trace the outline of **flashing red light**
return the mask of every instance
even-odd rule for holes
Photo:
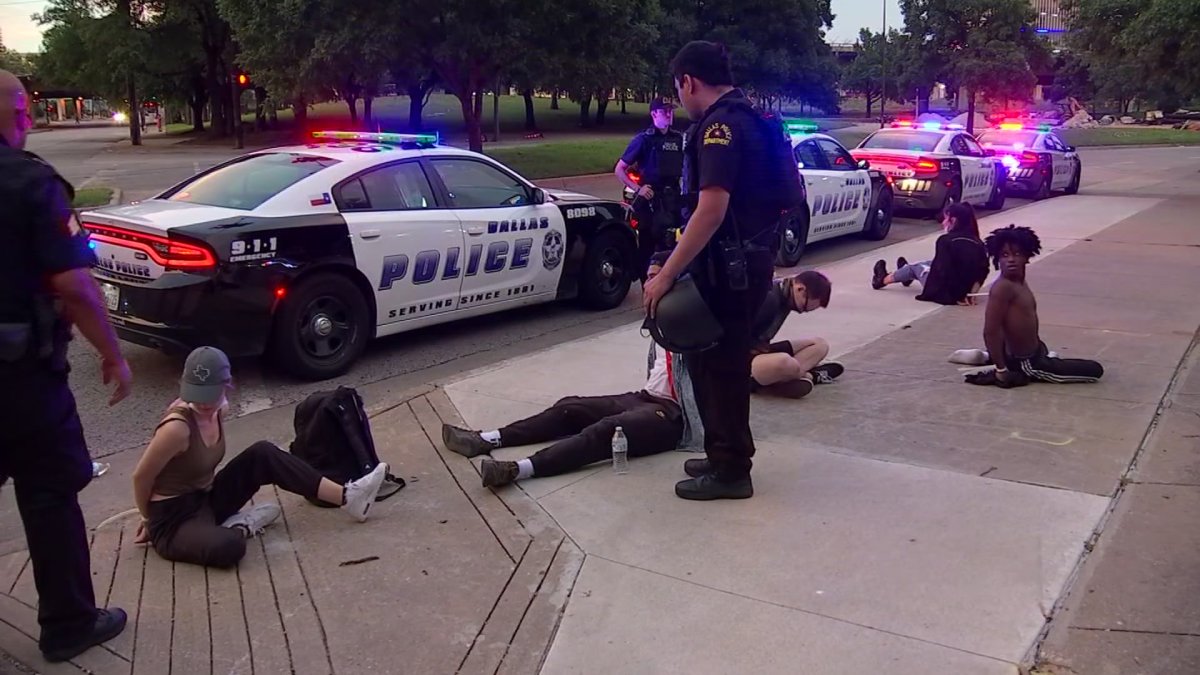
[[[937,170],[939,167],[938,163],[930,160],[923,159],[917,162],[916,169],[919,170]]]
[[[83,226],[89,233],[91,240],[137,250],[146,254],[156,263],[167,269],[188,270],[196,270],[216,267],[216,259],[214,253],[207,247],[172,240],[166,237],[138,232],[122,228],[85,222]]]
[[[893,122],[892,126],[899,128],[910,128],[914,126],[913,121],[909,120],[901,120]]]
[[[627,174],[630,179],[636,183],[640,185],[642,180],[640,174],[634,171],[628,171]]]
[[[286,288],[281,286],[276,288],[274,294],[277,299],[283,299],[286,294]]]
[[[1037,164],[1039,161],[1039,157],[1037,153],[1027,151],[1020,154],[1022,163],[1033,164]]]
[[[249,85],[250,81],[248,75],[244,73],[239,73],[236,79],[239,87],[245,87]]]
[[[631,216],[630,220],[630,224],[633,229],[638,229],[639,223],[638,219]]]
[[[1024,130],[1024,125],[1018,122],[1004,122],[999,125],[999,129],[1009,131]]]

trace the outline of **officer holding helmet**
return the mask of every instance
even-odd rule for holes
[[[799,176],[789,145],[774,125],[761,117],[741,90],[734,87],[731,65],[726,50],[713,42],[696,41],[684,46],[671,62],[671,71],[684,108],[695,123],[685,143],[685,174],[683,180],[691,212],[681,237],[657,276],[644,284],[644,307],[653,320],[659,303],[683,273],[689,274],[705,305],[722,329],[715,348],[684,355],[703,425],[707,459],[688,460],[683,469],[692,478],[676,485],[676,495],[689,500],[744,499],[754,495],[750,472],[755,449],[750,427],[752,319],[771,287],[781,214],[804,203]]]
[[[73,325],[100,352],[103,381],[116,386],[110,406],[129,395],[131,376],[108,318],[99,287],[90,274],[94,257],[70,207],[71,187],[46,162],[22,149],[32,124],[29,96],[21,82],[10,73],[0,70],[0,231],[0,367],[0,379],[9,395],[0,406],[0,474],[12,478],[17,505],[23,522],[38,595],[39,646],[47,661],[62,662],[118,635],[127,624],[123,610],[96,608],[90,567],[88,538],[77,495],[92,478],[93,470],[74,399],[68,385],[67,345]]]
[[[672,128],[674,108],[672,104],[661,99],[655,99],[650,106],[652,125],[634,137],[618,162],[615,171],[617,178],[635,194],[632,207],[638,222],[639,238],[637,268],[638,276],[644,285],[650,258],[655,251],[671,247],[670,231],[678,228],[680,213],[679,195],[683,164],[683,135]],[[641,185],[629,174],[632,166],[637,166],[641,176]]]

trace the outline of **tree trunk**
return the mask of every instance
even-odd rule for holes
[[[620,95],[621,111],[621,115],[627,115],[627,104],[628,96],[626,90],[622,90]]]
[[[874,101],[872,97],[868,95],[866,98],[866,116],[869,120],[872,116],[872,110]]]
[[[976,92],[973,90],[968,90],[967,94],[968,100],[968,117],[967,119],[966,130],[968,134],[973,135],[974,133],[974,120],[976,104]]]
[[[525,109],[525,130],[531,132],[536,131],[537,127],[535,115],[533,96],[533,90],[530,86],[523,90],[522,94],[524,99]]]
[[[589,128],[593,125],[590,116],[591,96],[590,95],[586,95],[581,98],[579,103],[580,109],[580,127]]]
[[[559,88],[554,88],[551,93],[551,97],[550,110],[560,110],[559,99]]]
[[[350,115],[350,120],[352,128],[358,128],[357,96],[352,93],[348,90],[343,97],[349,109]]]
[[[468,136],[470,150],[474,152],[483,152],[482,132],[476,104],[482,102],[481,96],[477,96],[472,87],[467,90],[457,94],[460,101],[464,123]]]
[[[608,90],[601,90],[597,92],[597,101],[596,124],[597,126],[601,126],[605,125],[607,107],[609,102],[609,94]]]
[[[141,129],[141,106],[138,100],[136,86],[134,78],[131,74],[127,79],[127,95],[130,105],[130,111],[129,120],[131,145],[138,146],[142,144]]]
[[[409,112],[409,130],[413,132],[421,131],[422,125],[422,116],[424,104],[424,98],[425,90],[421,83],[411,84],[407,87],[407,93],[410,99]]]
[[[373,125],[373,95],[367,95],[363,97],[364,107],[363,117],[364,123],[364,128],[369,131]]]
[[[268,117],[268,123],[270,128],[274,129],[278,128],[278,111],[273,98],[270,103]]]
[[[500,138],[499,100],[501,83],[498,77],[493,94],[493,119],[494,129],[493,142],[499,142]]]
[[[294,115],[295,127],[302,135],[306,132],[307,122],[307,104],[306,97],[302,96],[297,96],[292,105]]]
[[[265,109],[266,103],[266,90],[262,87],[255,87],[254,91],[255,97],[255,128],[259,131],[265,131],[267,126]]]

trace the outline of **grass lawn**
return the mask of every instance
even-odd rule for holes
[[[1123,127],[1119,128],[1109,127],[1087,129],[1062,129],[1058,132],[1066,142],[1077,147],[1135,145],[1200,145],[1200,132],[1158,127]]]
[[[501,147],[489,150],[485,147],[485,153],[505,164],[531,180],[546,178],[603,173],[612,171],[629,142],[629,138],[620,137],[573,141],[563,141],[512,147]]]
[[[113,189],[106,187],[89,187],[76,190],[74,199],[72,205],[75,208],[84,208],[102,206],[108,205],[114,193]]]

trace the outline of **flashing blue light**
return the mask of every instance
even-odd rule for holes
[[[942,130],[942,124],[938,122],[922,122],[922,128],[928,130]]]
[[[95,250],[97,246],[95,241],[91,241],[89,239],[88,245],[89,249]]]

